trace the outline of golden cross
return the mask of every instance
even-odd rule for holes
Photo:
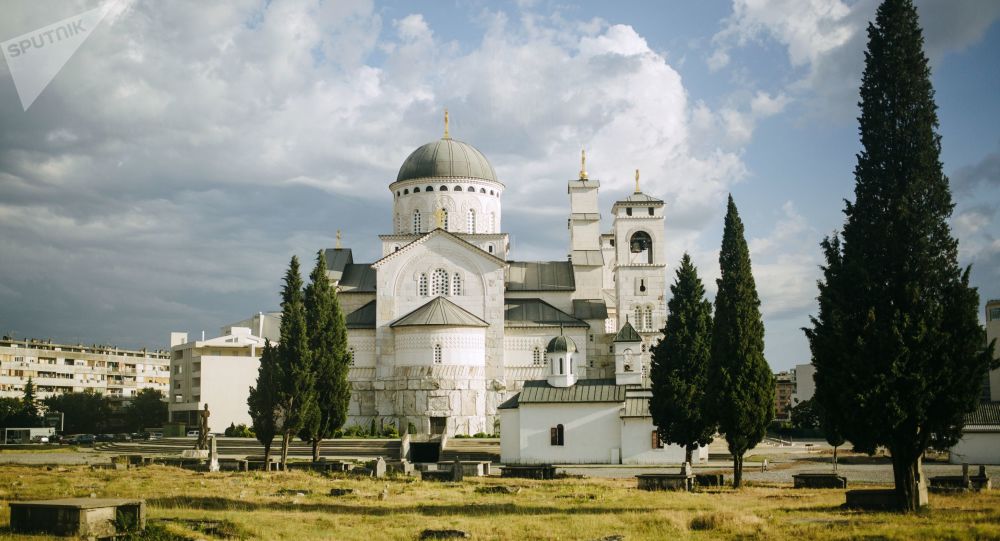
[[[444,111],[444,134],[443,139],[450,139],[449,128],[449,114],[447,108]]]

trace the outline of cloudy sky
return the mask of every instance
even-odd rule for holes
[[[391,230],[389,185],[410,150],[440,136],[442,110],[450,109],[453,136],[481,148],[506,184],[504,216],[515,259],[564,259],[567,249],[565,181],[577,173],[579,149],[587,148],[589,175],[602,181],[602,208],[631,191],[634,168],[641,169],[643,190],[666,199],[669,262],[690,251],[714,298],[725,197],[732,192],[744,220],[767,329],[767,359],[777,371],[809,360],[808,347],[800,329],[814,311],[821,239],[843,223],[843,199],[852,197],[857,134],[857,90],[874,0],[743,0],[703,2],[624,2],[522,1],[518,3],[321,1],[142,2],[122,0],[25,112],[8,69],[0,74],[0,326],[2,334],[137,347],[165,347],[170,330],[217,333],[219,326],[277,306],[280,278],[292,253],[310,261],[317,248],[332,247],[338,228],[360,262],[377,257],[377,235]],[[918,0],[939,108],[944,162],[957,204],[951,225],[983,299],[1000,297],[1000,3],[977,0]],[[0,42],[103,5],[97,0],[7,0],[0,21]]]

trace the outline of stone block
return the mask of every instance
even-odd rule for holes
[[[691,474],[642,474],[636,476],[639,490],[653,491],[668,490],[677,490],[688,491],[692,490],[695,480],[695,476]]]
[[[793,475],[794,488],[832,489],[847,489],[847,477],[833,473],[801,473]]]
[[[83,538],[105,538],[117,536],[126,532],[119,530],[119,526],[127,526],[129,530],[140,531],[145,528],[146,523],[145,500],[81,498],[15,502],[10,503],[10,528],[13,533],[40,533],[64,536],[77,536]]]
[[[866,489],[862,490],[848,490],[846,493],[846,500],[845,507],[865,510],[882,511],[896,510],[898,508],[894,489]]]
[[[541,464],[536,465],[506,465],[502,467],[501,473],[501,477],[540,479],[554,479],[556,470],[553,465]]]

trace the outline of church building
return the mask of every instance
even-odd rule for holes
[[[568,181],[568,255],[551,261],[520,261],[512,254],[502,220],[502,201],[505,185],[485,156],[473,146],[450,137],[446,112],[444,137],[415,149],[403,162],[396,179],[387,186],[393,200],[392,231],[379,236],[382,256],[375,262],[355,262],[351,248],[335,247],[324,252],[347,322],[352,392],[348,423],[366,426],[373,418],[426,434],[456,434],[495,433],[499,427],[498,407],[528,387],[553,376],[546,349],[555,338],[574,343],[574,356],[564,356],[558,370],[578,386],[585,381],[624,377],[638,393],[648,388],[649,352],[665,319],[664,201],[641,192],[637,170],[634,193],[624,194],[611,207],[611,231],[600,231],[599,180],[588,178],[584,154],[578,176]],[[636,340],[616,350],[615,336],[628,326]]]

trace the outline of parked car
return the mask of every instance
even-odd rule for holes
[[[131,439],[134,440],[149,440],[150,438],[150,433],[146,432],[137,432],[131,434]]]
[[[32,443],[41,444],[45,444],[50,443],[50,439],[49,436],[43,435],[35,435],[31,440]]]
[[[76,436],[74,441],[72,443],[79,445],[93,445],[96,440],[96,436],[92,434],[81,434]]]
[[[191,430],[187,431],[187,436],[190,437],[195,437],[199,436],[199,431],[197,430]]]
[[[114,441],[121,442],[128,442],[132,440],[132,436],[130,434],[126,433],[119,433],[114,435]]]
[[[99,434],[95,436],[95,441],[101,443],[113,442],[115,440],[115,436],[112,434]]]

